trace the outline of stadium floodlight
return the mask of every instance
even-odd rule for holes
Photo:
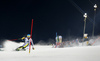
[[[84,41],[84,36],[85,32],[86,24],[87,13],[86,13],[83,15],[84,19],[84,26],[83,33],[83,37],[82,46]]]
[[[95,4],[94,7],[94,17],[93,26],[92,37],[94,37],[94,33],[95,25],[95,20],[96,14],[97,4]]]

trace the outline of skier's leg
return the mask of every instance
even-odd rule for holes
[[[29,44],[28,42],[25,46],[24,45],[22,49],[25,49]]]

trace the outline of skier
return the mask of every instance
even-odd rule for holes
[[[77,47],[79,44],[79,39],[77,37],[76,42]]]
[[[23,39],[21,40],[26,42],[21,46],[16,49],[16,51],[18,51],[22,49],[23,50],[27,50],[24,48],[29,47],[29,43],[31,40],[32,48],[34,51],[33,41],[30,37],[30,33],[29,35],[28,33],[26,39],[25,37],[21,38]]]

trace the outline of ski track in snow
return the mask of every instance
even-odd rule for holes
[[[0,52],[0,61],[100,61],[100,46],[91,46],[77,47],[73,47],[59,48],[52,48],[52,46],[47,46],[35,45],[34,48],[35,46],[35,50],[31,50],[30,54],[27,49],[27,51],[14,51],[10,49],[10,52],[9,50],[1,51]],[[8,45],[12,43],[15,43],[14,45],[17,45],[15,42],[10,42],[8,43],[7,41]],[[10,46],[13,46],[11,45],[7,48],[10,48]]]

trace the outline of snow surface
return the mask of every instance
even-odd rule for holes
[[[9,41],[5,44],[9,46],[4,47],[7,49],[3,49],[6,51],[0,51],[0,61],[100,61],[100,46],[87,46],[81,47],[83,46],[79,47],[73,47],[59,48],[52,48],[52,46],[44,45],[46,46],[41,45],[43,46],[39,45],[35,45],[34,48],[35,46],[35,50],[31,50],[30,54],[27,49],[27,51],[13,51],[12,47],[13,48],[16,44],[17,45],[19,44],[14,42]],[[13,43],[13,47],[12,45]],[[11,50],[10,48],[11,46]]]

